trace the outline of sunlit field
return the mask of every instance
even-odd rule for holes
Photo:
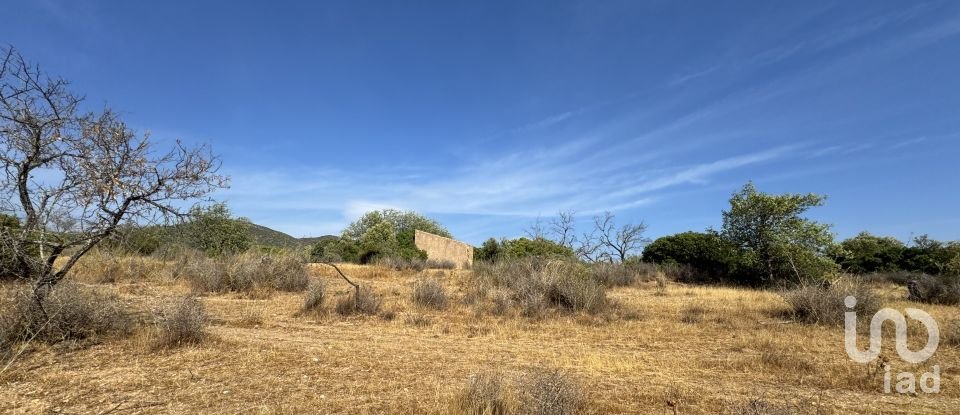
[[[93,255],[77,270],[76,281],[114,293],[125,307],[136,312],[131,333],[49,345],[34,342],[17,345],[18,357],[0,376],[0,413],[420,413],[466,413],[467,388],[477,376],[493,376],[500,381],[505,409],[519,406],[538,372],[560,373],[578,396],[580,412],[603,414],[630,413],[953,413],[960,405],[960,350],[946,329],[935,357],[920,365],[908,365],[897,358],[891,329],[885,335],[883,353],[894,373],[910,371],[919,375],[939,364],[942,381],[940,394],[884,394],[884,370],[873,364],[854,364],[844,351],[842,325],[807,325],[788,319],[787,305],[777,291],[688,285],[642,277],[627,286],[608,288],[609,306],[594,313],[550,308],[532,317],[515,305],[498,304],[497,292],[477,293],[473,270],[398,271],[376,266],[342,265],[344,273],[382,297],[379,307],[370,314],[341,315],[333,308],[354,290],[329,266],[308,264],[310,283],[326,282],[325,298],[318,309],[303,311],[305,293],[264,289],[199,296],[210,317],[204,340],[194,343],[158,348],[157,312],[172,300],[196,291],[182,262],[145,258],[109,258]],[[879,281],[870,285],[886,306],[896,308],[919,307],[934,315],[943,328],[960,317],[957,307],[922,305],[905,301],[905,288]],[[414,302],[413,285],[426,280],[440,282],[444,303]],[[924,329],[910,326],[912,348],[922,345]],[[10,282],[3,287],[8,297],[16,286]],[[113,270],[107,282],[103,276],[106,268]]]

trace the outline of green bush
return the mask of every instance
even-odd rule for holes
[[[229,209],[224,203],[218,203],[206,208],[196,207],[190,211],[190,221],[180,227],[187,244],[192,247],[206,253],[211,256],[220,256],[241,253],[247,250],[251,245],[251,240],[248,231],[250,224],[249,220],[242,218],[233,218]]]
[[[501,245],[503,253],[503,256],[511,258],[526,258],[533,257],[563,259],[575,259],[575,253],[571,248],[563,246],[553,241],[543,238],[538,238],[530,239],[522,237],[517,239],[502,241]]]
[[[835,259],[844,271],[856,274],[891,272],[900,270],[900,265],[906,246],[897,239],[890,237],[880,237],[872,235],[867,232],[863,232],[854,237],[847,239],[840,243],[840,249]]]
[[[502,249],[500,244],[496,238],[489,238],[478,248],[474,249],[474,261],[496,261],[502,254]]]
[[[960,242],[942,242],[931,239],[925,235],[923,235],[914,239],[913,244],[904,250],[900,263],[900,269],[934,275],[960,275]]]
[[[718,282],[734,279],[739,272],[744,269],[746,261],[743,255],[735,245],[723,239],[718,233],[709,231],[704,233],[694,232],[686,232],[659,238],[644,248],[642,260],[663,265],[677,264],[691,266],[694,271],[691,277],[694,281],[688,282]]]

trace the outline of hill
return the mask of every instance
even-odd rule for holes
[[[318,237],[311,237],[297,238],[283,232],[275,230],[265,226],[251,223],[248,229],[248,233],[255,245],[294,248],[308,246],[325,239],[337,237],[331,235],[327,235]]]

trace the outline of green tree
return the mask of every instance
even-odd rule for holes
[[[925,235],[915,237],[912,244],[904,249],[900,262],[900,268],[909,271],[925,273],[933,275],[960,274],[960,270],[956,264],[960,263],[960,242],[943,242],[932,239]]]
[[[763,284],[780,280],[821,278],[837,269],[837,265],[826,255],[833,245],[833,235],[830,231],[830,226],[801,217],[808,209],[823,205],[826,196],[811,194],[789,194],[775,195],[758,192],[753,183],[747,183],[741,190],[733,194],[730,200],[730,209],[723,212],[723,237],[744,251],[746,256],[756,269],[752,283]]]
[[[743,266],[743,256],[737,246],[724,239],[715,230],[705,232],[687,232],[661,237],[646,246],[643,252],[643,261],[664,264],[682,264],[692,266],[698,273],[697,278],[706,281],[716,281],[734,278]]]
[[[474,250],[474,261],[494,261],[499,258],[502,253],[501,245],[496,238],[489,238],[478,248]]]
[[[899,270],[899,265],[906,247],[902,242],[894,238],[874,236],[867,232],[863,232],[840,243],[839,254],[835,259],[844,271],[857,274],[877,272],[887,272]]]
[[[234,218],[226,204],[222,203],[217,203],[207,207],[196,207],[190,210],[190,219],[184,226],[184,236],[188,245],[204,252],[211,256],[218,256],[246,251],[252,245],[248,231],[250,224],[249,220],[242,218]]]
[[[375,258],[391,257],[397,255],[400,247],[392,224],[386,221],[383,221],[369,228],[362,236],[360,240],[360,246],[362,251],[361,258],[361,262],[369,262]]]
[[[347,226],[344,230],[341,237],[343,241],[339,248],[343,251],[341,256],[345,261],[354,256],[353,261],[367,262],[377,256],[396,256],[406,258],[426,258],[426,253],[415,246],[415,231],[418,230],[446,237],[453,237],[450,233],[436,221],[415,212],[386,209],[366,213],[361,218]],[[384,231],[387,226],[392,229],[393,237],[388,240],[382,240],[387,237]],[[375,230],[379,225],[374,234],[367,238],[369,243],[365,244],[364,239],[368,233]],[[379,241],[375,244],[377,249],[369,249],[373,240]],[[350,255],[354,248],[358,251],[356,256]]]

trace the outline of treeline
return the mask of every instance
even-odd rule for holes
[[[475,252],[475,260],[493,261],[534,256],[572,259],[590,263],[603,262],[637,263],[642,262],[689,267],[690,271],[682,274],[686,282],[723,283],[757,286],[829,279],[841,273],[860,274],[891,272],[906,272],[946,277],[960,276],[960,242],[938,242],[923,235],[906,244],[894,238],[874,236],[864,233],[837,243],[830,226],[804,217],[808,209],[824,205],[826,196],[813,194],[769,194],[758,191],[752,183],[748,183],[731,196],[729,208],[722,212],[722,226],[720,230],[709,229],[702,232],[685,232],[658,238],[651,242],[643,236],[644,224],[615,226],[613,214],[594,217],[589,232],[578,234],[574,228],[574,214],[563,211],[544,226],[538,220],[525,237],[516,239],[488,239]]]

